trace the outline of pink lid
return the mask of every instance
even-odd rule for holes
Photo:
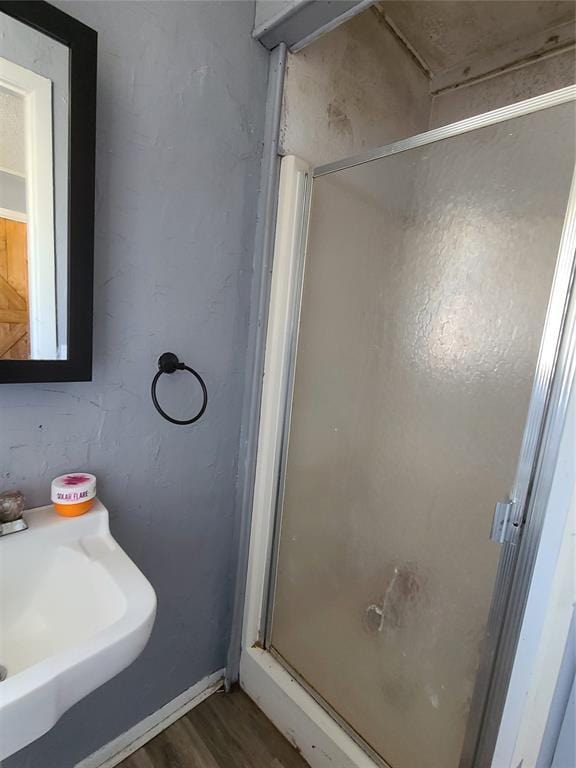
[[[86,473],[70,473],[70,474],[59,476],[52,481],[51,488],[51,501],[58,504],[67,505],[75,504],[92,499],[96,494],[96,476]]]

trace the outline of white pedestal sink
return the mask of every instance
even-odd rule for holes
[[[110,535],[107,509],[98,500],[91,511],[80,517],[66,518],[58,516],[51,505],[24,513],[29,529],[0,538],[0,664],[6,668],[7,677],[0,685],[0,760],[25,746],[49,730],[68,708],[129,665],[142,651],[149,637],[155,617],[156,599],[152,586]]]

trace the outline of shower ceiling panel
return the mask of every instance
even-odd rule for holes
[[[522,0],[506,2],[452,2],[421,0],[410,2],[392,0],[378,3],[378,9],[385,14],[426,64],[432,74],[437,74],[467,61],[472,58],[488,56],[501,48],[510,47],[538,33],[553,29],[564,24],[574,24],[576,7],[573,2],[535,2]]]

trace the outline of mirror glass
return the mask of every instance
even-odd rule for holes
[[[68,158],[69,134],[69,48],[49,36],[0,12],[0,360],[67,360],[68,312]]]

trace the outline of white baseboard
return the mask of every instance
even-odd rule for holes
[[[188,689],[158,710],[135,725],[127,731],[78,763],[75,768],[112,768],[168,727],[174,722],[203,701],[222,686],[225,670],[221,669],[206,677]]]

